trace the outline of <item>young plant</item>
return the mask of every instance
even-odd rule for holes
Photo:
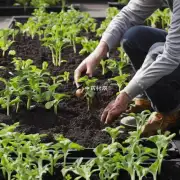
[[[85,77],[81,77],[79,80],[79,83],[82,83],[85,90],[85,94],[84,96],[86,97],[88,108],[88,112],[90,109],[90,105],[92,104],[94,96],[95,96],[95,87],[96,81],[99,79],[94,78],[90,78],[87,76],[83,76]]]
[[[51,6],[55,6],[62,0],[31,0],[31,5],[34,7],[39,8],[43,6],[47,7]]]
[[[71,43],[73,47],[74,53],[76,53],[76,39],[78,34],[80,33],[81,29],[76,26],[78,25],[74,24],[70,26],[69,29],[67,36],[69,40],[70,38]]]
[[[13,5],[16,6],[23,6],[24,8],[24,12],[26,12],[26,9],[29,4],[30,0],[14,0],[17,2]]]
[[[112,20],[119,12],[119,10],[118,9],[114,7],[111,7],[107,9],[107,13],[106,18],[104,21],[103,20],[100,26],[96,31],[96,36],[101,37],[104,32],[105,31]]]
[[[151,16],[146,19],[147,24],[154,28],[156,28],[158,22],[160,22],[160,12],[161,14],[160,10],[158,10],[154,12]]]
[[[10,106],[12,106],[20,102],[20,99],[18,97],[14,99],[12,99],[12,96],[14,92],[14,88],[12,87],[10,82],[7,80],[3,78],[0,78],[0,81],[4,83],[5,87],[0,93],[1,93],[0,104],[2,108],[6,108],[7,110],[7,116],[11,115],[10,114]]]
[[[58,108],[59,103],[64,100],[70,97],[70,96],[66,94],[55,93],[51,96],[53,96],[54,100],[50,101],[45,104],[46,109],[51,109],[54,105],[54,110],[55,114],[57,114]]]
[[[165,156],[167,156],[167,149],[170,142],[176,135],[175,133],[173,134],[169,134],[171,133],[167,132],[163,135],[159,133],[159,134],[154,136],[150,136],[147,140],[152,142],[156,145],[157,149],[157,159],[155,163],[151,165],[150,169],[149,167],[151,173],[152,173],[154,180],[156,180],[157,173],[159,173],[160,175],[162,162]]]
[[[108,80],[113,81],[115,81],[119,89],[119,93],[122,89],[124,85],[125,87],[127,84],[127,80],[129,76],[129,74],[124,74],[117,76]]]
[[[120,54],[119,53],[120,62],[122,62],[126,65],[128,65],[130,61],[129,58],[121,46],[120,48],[119,46],[118,50]]]
[[[107,60],[103,60],[103,58],[100,62],[100,64],[102,67],[102,75],[105,75],[107,72],[106,66],[107,64]]]
[[[83,47],[79,53],[80,55],[84,55],[86,53],[92,53],[95,49],[99,43],[99,41],[89,40],[86,38],[84,38],[81,42],[81,43]]]
[[[121,126],[114,128],[108,127],[103,130],[104,131],[106,132],[111,136],[112,140],[112,144],[115,143],[116,138],[117,138],[120,133],[124,132],[125,131],[121,131],[126,127],[122,126]]]
[[[67,47],[70,46],[70,39],[66,38],[65,38],[68,33],[68,31],[67,27],[62,24],[60,25],[55,25],[52,27],[47,28],[44,32],[44,38],[42,39],[43,43],[43,47],[44,46],[48,47],[51,51],[52,55],[52,61],[55,66],[59,66],[64,62],[66,62],[66,60],[62,60],[62,50]]]
[[[64,137],[61,135],[57,135],[55,138],[57,142],[58,143],[54,146],[57,148],[58,146],[62,151],[64,156],[63,157],[64,161],[63,159],[63,167],[66,168],[66,160],[69,153],[69,150],[73,150],[71,149],[77,150],[79,151],[84,149],[84,147],[83,147],[78,144],[74,143],[68,139]]]
[[[78,159],[74,162],[72,166],[64,168],[62,171],[63,177],[66,177],[64,176],[68,173],[67,172],[71,171],[77,175],[76,180],[78,180],[82,178],[84,178],[86,180],[90,180],[91,177],[93,173],[94,172],[98,170],[93,170],[93,168],[95,164],[95,159],[94,159],[87,161],[84,165],[82,161],[83,161],[83,158],[80,158]]]
[[[24,24],[20,23],[21,22],[16,22],[16,26],[19,28],[23,35],[25,35],[26,33],[26,35],[31,37],[33,40],[36,34],[40,37],[39,38],[40,40],[43,33],[43,30],[40,28],[42,28],[40,23],[34,21],[34,18],[31,17],[27,19],[29,20]]]
[[[60,82],[62,82],[63,81],[67,83],[69,82],[70,73],[66,71],[65,71],[63,75],[59,75],[58,77],[64,79],[59,81]]]
[[[4,58],[5,54],[5,53],[14,42],[15,35],[17,34],[17,31],[12,29],[1,29],[0,32],[0,48],[2,51],[2,55]],[[10,35],[12,38],[12,40],[9,39]]]

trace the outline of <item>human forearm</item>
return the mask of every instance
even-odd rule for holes
[[[162,5],[162,0],[150,0],[146,1],[142,0],[131,0],[127,6],[123,8],[117,16],[113,19],[104,33],[101,40],[102,41],[106,42],[110,50],[120,44],[120,42],[125,32],[131,27],[135,25],[139,25],[144,23],[144,20],[148,17],[158,8]]]
[[[180,58],[179,60],[180,54],[180,36],[179,32],[180,18],[180,1],[178,0],[174,0],[173,3],[173,13],[171,25],[167,36],[166,41],[164,46],[162,46],[161,51],[157,57],[154,60],[151,51],[146,58],[145,63],[148,62],[152,62],[148,66],[144,65],[142,67],[136,74],[129,84],[125,89],[127,93],[128,93],[133,97],[142,91],[146,90],[148,88],[154,84],[163,77],[168,75],[172,73],[180,64]]]

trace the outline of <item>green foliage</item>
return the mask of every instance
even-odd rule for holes
[[[85,77],[81,77],[78,82],[82,84],[84,89],[85,89],[85,94],[84,96],[86,97],[88,108],[89,111],[90,109],[90,105],[92,104],[93,100],[93,99],[95,96],[95,87],[96,81],[99,79],[94,78],[90,78],[87,76],[83,76]]]
[[[43,61],[42,68],[39,68],[34,65],[33,66],[33,61],[31,59],[25,60],[14,58],[13,62],[15,67],[15,73],[16,75],[8,80],[1,78],[0,77],[0,81],[4,83],[5,87],[0,92],[1,95],[0,102],[1,107],[7,109],[7,115],[9,115],[10,107],[15,105],[16,109],[16,113],[19,109],[20,103],[23,103],[22,99],[26,98],[27,102],[26,105],[29,110],[32,103],[32,102],[39,103],[44,103],[46,102],[45,106],[48,110],[49,109],[54,106],[54,111],[57,115],[57,109],[60,102],[67,98],[69,98],[69,96],[63,93],[59,93],[55,90],[64,82],[67,82],[69,78],[69,72],[64,72],[64,74],[56,77],[52,77],[48,71],[48,63]],[[51,79],[53,80],[52,84],[48,83]]]
[[[10,180],[12,179],[17,180],[30,180],[35,179],[42,180],[44,175],[49,172],[52,175],[54,175],[54,168],[59,166],[59,162],[62,162],[62,159],[66,159],[67,155],[71,149],[78,151],[83,149],[83,147],[75,143],[74,143],[60,135],[56,136],[56,143],[42,143],[40,138],[46,135],[32,134],[27,135],[23,133],[15,132],[15,130],[18,126],[18,123],[10,126],[4,124],[0,124],[0,160],[0,168],[2,171],[5,179]],[[12,156],[13,153],[13,158]]]
[[[26,11],[26,9],[30,2],[30,0],[15,0],[16,4],[15,2],[14,6],[23,6],[24,7],[24,11]]]
[[[92,41],[91,39],[89,44],[89,40],[84,40],[84,38],[79,37],[81,31],[85,30],[87,32],[92,31],[94,32],[96,28],[96,24],[95,19],[91,18],[88,13],[82,12],[77,11],[72,8],[66,12],[62,11],[58,13],[45,13],[45,6],[41,6],[40,8],[35,10],[32,17],[28,19],[27,23],[23,24],[19,23],[16,23],[22,33],[32,37],[33,39],[37,34],[42,43],[42,45],[50,49],[52,56],[52,61],[55,66],[60,66],[63,62],[67,62],[62,57],[62,51],[67,48],[73,47],[74,53],[76,53],[76,43],[80,43],[84,44],[83,47],[82,53],[88,52],[92,52],[97,45],[98,45],[98,41]],[[80,41],[77,39],[81,39]]]
[[[114,7],[111,7],[107,9],[107,13],[106,18],[104,21],[103,20],[100,26],[97,30],[96,32],[96,36],[101,37],[104,32],[105,31],[112,20],[119,12],[119,10],[118,9]]]
[[[0,48],[2,51],[2,55],[4,58],[5,54],[5,53],[15,41],[14,40],[15,37],[18,32],[17,30],[9,29],[0,29]]]
[[[86,39],[88,38],[84,38],[81,42],[82,47],[83,47],[79,53],[80,55],[89,54],[93,52],[95,50],[99,43],[99,41],[95,40],[97,41],[91,40]]]
[[[118,0],[119,3],[126,5],[128,4],[129,0]]]
[[[127,85],[127,80],[129,76],[129,74],[124,74],[117,76],[110,79],[108,80],[113,81],[115,81],[119,89],[119,93],[121,91],[123,87]]]
[[[58,4],[61,0],[31,0],[31,5],[34,7],[39,8],[43,6],[46,7],[50,6],[54,6]]]
[[[125,127],[121,126],[114,128],[107,127],[104,131],[105,131],[111,136],[112,142],[109,144],[101,144],[97,146],[94,150],[96,157],[87,162],[83,162],[83,158],[80,158],[73,163],[73,165],[65,168],[62,171],[64,178],[68,172],[73,172],[77,175],[76,179],[84,178],[89,180],[94,172],[99,172],[99,179],[101,180],[108,179],[117,180],[118,177],[121,177],[119,173],[123,170],[128,172],[131,178],[131,180],[135,180],[136,176],[137,176],[139,180],[142,180],[149,172],[153,175],[153,179],[156,180],[158,171],[160,172],[161,168],[162,161],[167,154],[167,148],[169,143],[176,134],[172,134],[166,133],[164,135],[160,134],[146,138],[141,138],[142,128],[150,115],[150,111],[145,111],[140,114],[130,114],[137,119],[137,122],[140,121],[137,127],[137,130],[129,133],[129,136],[124,142],[120,143],[116,141],[119,135],[123,132],[124,128]],[[155,146],[151,148],[147,146],[143,146],[144,141],[150,142],[154,143]],[[144,166],[142,165],[151,159],[152,158],[155,160],[148,166]]]
[[[129,58],[125,52],[122,47],[119,47],[118,50],[120,54],[119,55],[120,61],[127,65],[131,62],[130,61]]]
[[[15,132],[15,130],[19,124],[17,123],[13,125],[0,124],[0,168],[3,172],[4,178],[9,180],[13,179],[18,180],[35,179],[42,180],[43,176],[47,173],[54,175],[54,168],[59,166],[59,162],[63,164],[62,174],[64,178],[69,180],[73,178],[67,173],[72,172],[76,174],[75,180],[83,178],[89,180],[94,172],[99,172],[99,179],[102,180],[107,179],[118,180],[120,169],[128,172],[132,180],[137,176],[139,180],[141,180],[149,173],[153,175],[153,180],[157,180],[157,173],[161,171],[161,165],[163,160],[167,155],[167,148],[169,143],[175,135],[167,132],[163,135],[159,132],[157,135],[146,138],[141,138],[142,128],[150,114],[146,111],[133,116],[142,123],[138,126],[136,131],[131,132],[128,138],[123,143],[117,142],[118,136],[123,133],[124,127],[120,126],[115,128],[106,127],[105,131],[109,134],[112,140],[111,144],[99,144],[94,150],[96,157],[88,161],[84,161],[82,157],[78,159],[71,165],[67,165],[67,157],[71,152],[71,150],[78,151],[85,149],[80,145],[75,143],[66,138],[62,135],[56,135],[55,137],[56,143],[42,143],[41,138],[47,135],[31,134],[27,135],[23,133]],[[143,146],[143,141],[152,142],[155,146],[153,147]],[[144,166],[142,165],[152,158],[153,158],[154,162],[149,161],[150,165],[148,166]]]
[[[155,11],[149,18],[148,17],[146,21],[148,25],[150,25],[152,27],[158,27],[156,26],[160,27],[165,30],[168,31],[171,19],[170,10],[171,9],[167,8],[162,11],[160,10]]]
[[[111,71],[113,74],[118,73],[120,76],[123,75],[124,68],[129,64],[129,60],[128,62],[126,61],[118,61],[114,59],[105,59],[107,60],[102,60],[101,59],[100,64],[102,67],[102,75],[103,75],[109,71]]]

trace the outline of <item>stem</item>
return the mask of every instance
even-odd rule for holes
[[[38,168],[39,176],[39,180],[42,180],[42,173],[41,172],[43,168],[42,167],[42,160],[40,158],[38,161]]]
[[[8,180],[11,180],[11,176],[12,172],[8,172]]]
[[[7,99],[7,116],[11,115],[10,114],[10,96],[8,96]]]
[[[88,112],[90,109],[90,100],[87,96],[87,100]]]
[[[51,49],[52,57],[52,61],[55,66],[56,64],[56,63],[53,50],[54,49],[50,48]]]
[[[5,51],[3,51],[2,54],[3,58],[5,55]]]
[[[153,180],[157,180],[157,174],[153,174]]]
[[[54,113],[57,114],[57,109],[58,105],[54,105]]]
[[[67,152],[65,153],[64,152],[64,157],[63,160],[64,158],[63,165],[64,169],[66,166],[66,164]]]
[[[133,171],[130,176],[131,176],[131,180],[135,180],[135,171],[133,169]]]
[[[59,60],[58,64],[60,67],[62,58],[61,55],[62,57],[61,51],[60,49],[59,54]]]
[[[102,65],[102,75],[105,75],[105,67],[106,66]]]
[[[16,106],[16,113],[17,113],[19,109],[19,103],[20,105],[19,101]]]
[[[73,48],[75,54],[76,52],[76,45],[74,39],[73,41]]]
[[[27,109],[30,110],[31,101],[31,97],[28,97],[27,104]]]

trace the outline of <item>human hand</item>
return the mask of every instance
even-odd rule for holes
[[[114,101],[110,102],[103,112],[101,116],[101,122],[102,122],[106,124],[112,123],[115,119],[119,117],[122,113],[126,111],[129,103],[131,99],[129,97],[126,93],[127,92],[123,92],[121,93],[120,93]]]
[[[82,73],[84,72],[90,77],[92,77],[96,66],[100,63],[101,58],[105,56],[107,54],[108,48],[107,44],[104,42],[100,42],[100,43],[96,49],[95,50],[95,51],[90,54],[86,59],[82,61],[80,65],[76,68],[74,75],[74,80],[77,87],[78,88],[80,86],[78,82],[79,79]]]

